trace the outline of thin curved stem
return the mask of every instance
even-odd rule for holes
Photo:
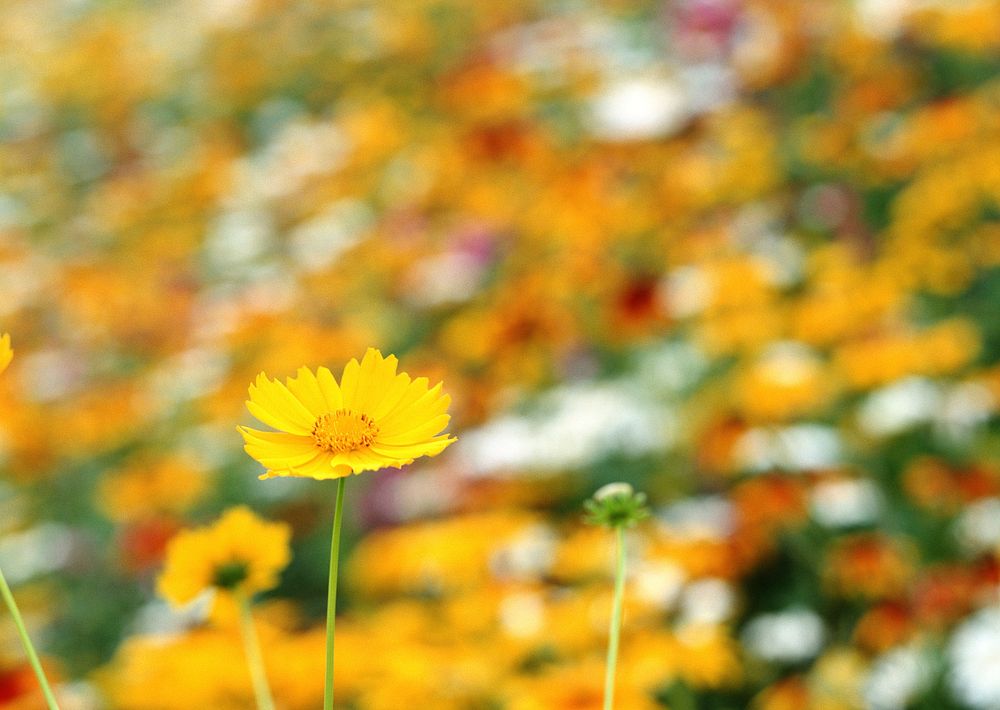
[[[0,569],[0,594],[3,598],[14,620],[17,630],[31,666],[39,682],[49,710],[59,710],[53,693],[50,687],[26,628],[22,617],[17,606],[12,593]]]
[[[345,484],[346,478],[338,478],[338,484],[332,534],[329,571],[326,640],[326,666],[324,704],[324,710],[333,710],[334,676],[334,656],[337,586],[339,562],[339,554]]]
[[[240,629],[252,682],[256,702],[259,710],[274,710],[274,703],[269,684],[257,634],[253,621],[250,598],[245,595],[240,595],[239,599],[240,615]]]
[[[617,526],[616,531],[616,570],[613,605],[610,627],[605,679],[604,702],[604,710],[612,710],[614,702],[614,688],[620,632],[622,622],[625,575],[626,571],[625,560],[625,533],[624,526]]]

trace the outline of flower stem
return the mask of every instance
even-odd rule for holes
[[[337,585],[338,575],[340,541],[345,484],[346,478],[341,476],[338,480],[337,494],[332,533],[329,572],[327,615],[326,652],[326,666],[324,704],[324,710],[333,710],[334,676],[334,653]]]
[[[274,710],[274,703],[269,685],[257,634],[254,625],[251,608],[251,603],[248,595],[240,595],[239,599],[240,615],[240,629],[252,682],[255,697],[258,710]]]
[[[604,710],[612,710],[614,702],[614,689],[620,631],[622,622],[625,572],[625,528],[621,525],[616,527],[616,570],[613,605],[610,627],[605,679],[604,702]]]
[[[0,594],[3,598],[13,618],[22,643],[30,663],[39,682],[49,710],[59,710],[55,698],[45,675],[34,647],[29,637],[22,617],[17,606],[12,593],[0,569]]]

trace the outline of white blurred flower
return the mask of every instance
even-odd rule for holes
[[[372,209],[363,201],[352,199],[344,199],[333,204],[317,216],[297,226],[289,233],[288,238],[292,256],[300,268],[307,271],[317,271],[329,267],[344,253],[360,241],[375,219]]]
[[[708,358],[695,344],[685,341],[676,341],[646,350],[639,354],[637,365],[637,377],[646,388],[661,393],[665,396],[674,396],[691,386],[701,377],[708,368]]]
[[[714,111],[731,103],[736,95],[736,81],[733,70],[724,64],[717,62],[703,62],[684,66],[679,69],[679,79],[684,89],[689,111],[693,114],[700,114]]]
[[[21,532],[7,534],[0,543],[0,567],[10,584],[15,585],[38,575],[55,571],[63,567],[69,562],[72,552],[74,536],[73,531],[69,526],[53,523],[43,523]]]
[[[53,401],[72,395],[86,386],[84,364],[77,353],[67,349],[44,349],[22,356],[20,365],[22,370],[21,380],[25,393],[29,399],[40,402]]]
[[[458,494],[459,482],[438,467],[427,467],[390,480],[380,498],[382,510],[392,518],[398,520],[413,520],[440,515],[454,508]]]
[[[499,471],[531,471],[575,468],[616,453],[634,456],[664,449],[673,443],[674,421],[669,412],[647,392],[629,381],[580,383],[557,388],[540,399],[532,414],[502,416],[479,428],[465,433],[457,445],[458,455],[466,461],[472,475],[494,474]]]
[[[681,84],[668,78],[651,76],[623,78],[611,83],[592,99],[591,112],[591,131],[599,138],[616,141],[639,140],[671,135],[682,127],[688,118],[689,112],[688,99]]]
[[[882,499],[878,489],[871,481],[860,479],[831,480],[819,484],[812,490],[811,501],[812,517],[826,527],[840,527],[864,524],[874,521],[881,509]]]
[[[730,584],[724,580],[715,578],[707,578],[691,582],[684,587],[680,603],[680,624],[718,624],[728,619],[733,614],[735,607],[735,594]]]
[[[667,561],[649,560],[639,562],[632,574],[633,586],[632,593],[639,599],[647,603],[655,605],[664,610],[671,610],[678,599],[683,588],[686,575],[685,571],[679,566]]]
[[[889,651],[876,659],[865,684],[864,695],[867,707],[873,710],[904,710],[921,690],[925,687],[932,671],[930,660],[920,649],[912,647],[900,647]]]
[[[736,444],[736,456],[742,467],[755,471],[766,471],[776,468],[794,471],[836,467],[842,461],[842,446],[839,434],[835,428],[819,425],[804,424],[778,429],[753,428],[744,433]]]
[[[755,655],[766,660],[790,663],[799,662],[816,656],[822,648],[825,638],[825,631],[820,616],[809,609],[793,609],[771,614],[762,614],[749,621],[743,632],[743,641],[747,648]]]
[[[204,348],[192,348],[165,359],[153,369],[148,378],[148,390],[147,395],[158,411],[164,411],[181,402],[203,396],[216,390],[229,370],[229,362],[227,354],[219,350]]]
[[[474,295],[479,286],[484,270],[484,264],[473,255],[455,251],[441,254],[419,260],[411,267],[404,280],[407,298],[416,305],[426,307],[466,301]]]
[[[985,710],[995,710],[1000,707],[1000,675],[997,671],[1000,666],[1000,609],[991,608],[983,610],[964,621],[957,629],[953,635],[947,651],[949,663],[949,682],[957,698],[968,706]]]
[[[901,32],[906,15],[912,10],[915,4],[912,0],[855,0],[855,11],[858,22],[858,27],[870,35],[883,40],[890,40],[894,38]]]
[[[1000,544],[1000,499],[993,497],[976,501],[966,506],[962,511],[955,523],[955,531],[958,538],[965,548],[974,553],[979,553],[992,550]]]
[[[273,216],[269,211],[257,208],[240,208],[220,213],[208,228],[203,244],[206,260],[211,267],[221,273],[228,273],[235,269],[243,269],[261,260],[273,246],[275,230]]]
[[[858,417],[862,428],[869,433],[876,436],[887,436],[901,432],[932,419],[941,407],[942,395],[939,387],[929,380],[918,377],[910,377],[882,388],[870,394],[861,406]]]
[[[734,524],[734,514],[732,504],[726,499],[720,496],[704,496],[695,498],[688,498],[674,503],[657,513],[656,517],[661,527],[671,536],[692,539],[722,539],[731,534]]]
[[[997,411],[997,399],[985,384],[977,382],[966,382],[957,384],[945,393],[944,400],[935,417],[935,426],[944,433],[957,440],[967,440],[977,427],[987,421],[993,413]]]
[[[317,175],[334,173],[343,165],[352,148],[344,132],[331,122],[322,120],[313,121],[296,118],[284,124],[272,140],[255,157],[255,188],[267,199],[279,199],[298,190],[307,179]]]
[[[178,608],[163,599],[153,599],[138,609],[129,626],[129,633],[139,635],[161,635],[165,639],[175,635],[181,635],[186,631],[203,623],[209,616],[216,594],[216,589],[206,589],[190,602]]]
[[[93,683],[86,681],[60,682],[59,689],[59,707],[63,710],[93,710],[105,706],[101,699],[102,694],[98,690]]]
[[[505,579],[519,579],[530,580],[537,579],[549,569],[555,556],[556,537],[551,528],[543,524],[536,524],[527,527],[513,538],[506,541],[504,545],[495,551],[490,561],[490,568],[495,576]]]

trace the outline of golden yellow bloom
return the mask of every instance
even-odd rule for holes
[[[0,372],[3,372],[7,367],[11,361],[13,356],[13,351],[11,347],[10,336],[9,334],[3,334],[0,338]]]
[[[164,570],[158,580],[158,591],[173,604],[182,605],[191,601],[209,587],[232,594],[250,595],[276,586],[279,573],[290,561],[289,541],[291,533],[290,527],[283,523],[265,522],[243,505],[229,510],[213,526],[181,532],[168,543]]]
[[[456,439],[442,433],[450,419],[447,410],[451,398],[441,392],[442,382],[429,389],[427,377],[411,379],[409,375],[396,372],[398,362],[395,356],[384,358],[378,350],[369,347],[360,364],[354,358],[346,365],[339,384],[328,368],[320,367],[315,374],[304,366],[284,384],[261,373],[249,389],[248,409],[256,418],[279,431],[271,432],[239,427],[245,441],[245,450],[269,470],[259,478],[290,476],[330,479],[390,467],[399,468],[422,456],[436,456]]]

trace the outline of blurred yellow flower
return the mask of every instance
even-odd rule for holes
[[[117,522],[130,522],[151,518],[159,514],[179,514],[185,512],[206,490],[209,480],[199,465],[188,457],[177,455],[168,455],[157,458],[146,456],[138,456],[126,463],[121,469],[110,472],[103,477],[97,487],[97,503],[102,512],[111,520]]]
[[[345,367],[339,384],[328,368],[320,367],[315,374],[304,366],[284,384],[261,373],[250,387],[247,407],[256,418],[279,431],[271,432],[239,427],[245,441],[245,450],[269,470],[259,478],[291,476],[331,479],[388,467],[400,468],[419,457],[437,455],[456,439],[442,432],[451,418],[446,412],[451,398],[441,392],[442,382],[429,389],[427,377],[411,379],[409,375],[396,372],[398,362],[395,356],[384,358],[378,350],[369,347],[360,364],[353,358]]]
[[[549,668],[537,675],[524,677],[511,685],[507,707],[511,710],[599,710],[602,706],[603,693],[602,682],[603,664],[595,658],[585,658],[572,663]],[[644,688],[623,681],[619,687],[615,706],[632,710],[654,710],[662,706],[654,700],[652,693]]]
[[[11,361],[13,356],[13,351],[11,347],[10,338],[10,334],[3,334],[0,338],[0,372],[3,372],[7,367]]]
[[[208,588],[236,595],[248,596],[276,586],[279,573],[290,561],[289,541],[291,533],[290,527],[283,523],[265,522],[243,505],[229,510],[213,526],[181,532],[168,543],[164,570],[158,580],[158,590],[167,600],[176,605],[186,604]]]

